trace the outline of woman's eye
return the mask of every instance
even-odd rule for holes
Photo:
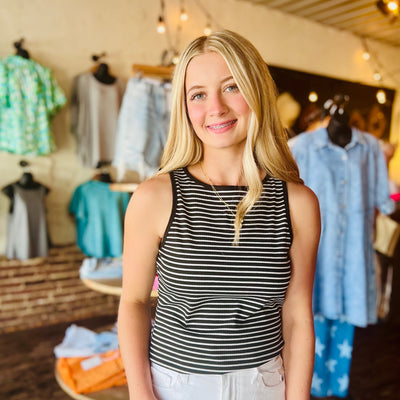
[[[191,96],[190,100],[195,101],[195,100],[199,100],[203,99],[205,95],[203,94],[205,93],[196,93]]]
[[[233,85],[229,85],[225,90],[229,92],[234,92],[239,90],[237,85],[235,84],[231,84]]]

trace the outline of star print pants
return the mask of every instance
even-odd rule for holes
[[[351,364],[353,343],[355,327],[342,319],[332,320],[326,318],[319,314],[314,316],[314,323],[316,340],[315,347],[315,360],[311,394],[315,397],[335,396],[343,398],[347,396],[349,383],[349,376]]]

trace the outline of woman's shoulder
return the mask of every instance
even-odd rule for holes
[[[150,201],[159,199],[167,195],[171,192],[171,182],[170,177],[168,173],[156,175],[139,184],[134,193],[133,198],[145,201]]]
[[[317,197],[313,191],[307,186],[305,184],[292,182],[286,182],[289,200],[289,203],[293,203],[301,207],[304,203],[309,204],[312,206],[318,205],[318,201]]]
[[[318,199],[314,192],[307,186],[301,183],[287,182],[288,194],[288,199],[291,218],[294,225],[297,226],[311,224],[311,221],[320,221],[320,211]]]

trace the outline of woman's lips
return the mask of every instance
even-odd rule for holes
[[[233,127],[237,121],[236,119],[234,120],[226,121],[221,123],[209,125],[207,125],[207,128],[215,133],[223,133],[227,131]]]

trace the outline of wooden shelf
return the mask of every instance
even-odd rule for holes
[[[55,369],[55,377],[57,382],[62,390],[66,393],[72,398],[78,400],[129,400],[129,394],[127,385],[114,387],[100,391],[95,392],[86,394],[77,394],[68,386],[64,382],[61,378],[56,367]]]

